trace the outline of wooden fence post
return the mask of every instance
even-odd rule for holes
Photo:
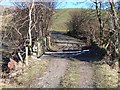
[[[50,36],[47,37],[48,41],[48,47],[50,50],[51,46],[51,40]]]
[[[37,42],[37,57],[40,57],[43,53],[43,44],[42,46],[43,42],[44,41],[40,40]]]
[[[26,58],[25,63],[28,67],[28,46],[25,47],[26,51]]]

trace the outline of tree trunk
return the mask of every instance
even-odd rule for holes
[[[99,40],[100,39],[99,43],[101,46],[101,43],[102,45],[101,40],[103,36],[103,24],[101,16],[101,8],[102,6],[100,1],[98,4],[97,0],[96,0],[95,5],[96,3],[96,10],[97,16],[99,23],[100,36]],[[100,6],[100,7],[99,8],[99,6]]]
[[[117,13],[115,5],[117,3],[113,2],[109,2],[110,6],[111,6],[111,10],[113,18],[114,26],[115,31],[116,41],[118,43],[115,44],[118,50],[115,51],[118,52],[118,58],[119,66],[118,64],[119,70],[119,72],[120,72],[120,55],[119,57],[120,53],[120,32],[119,19],[117,15]],[[119,76],[118,84],[118,88],[120,88],[120,73],[119,74],[118,78]]]
[[[31,33],[32,21],[32,11],[34,7],[34,0],[33,0],[32,5],[30,8],[29,13],[29,21],[30,19],[29,24],[29,45],[31,48],[32,44],[32,37]]]

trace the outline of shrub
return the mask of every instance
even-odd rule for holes
[[[88,10],[83,9],[79,10],[71,11],[70,14],[71,18],[67,23],[68,30],[69,30],[67,34],[71,36],[79,38],[84,37],[89,35],[95,31],[97,30],[98,24],[95,22],[97,22],[96,19],[91,15],[95,15],[93,14],[91,14],[91,10]]]

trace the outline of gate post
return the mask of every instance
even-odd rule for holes
[[[51,40],[50,36],[47,37],[48,43],[48,49],[52,48],[51,47]]]
[[[28,66],[28,51],[29,45],[29,41],[30,40],[26,39],[25,46],[25,50],[26,54],[25,52],[26,56],[25,61],[26,66]]]
[[[25,48],[26,50],[26,59],[25,63],[28,67],[28,47],[27,44]]]
[[[38,40],[37,43],[37,57],[39,57],[43,55],[43,44],[42,46],[43,40]]]

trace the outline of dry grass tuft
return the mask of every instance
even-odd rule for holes
[[[29,57],[29,66],[22,67],[23,70],[21,74],[16,77],[14,77],[14,82],[9,84],[0,83],[0,88],[19,88],[23,87],[23,88],[27,86],[31,83],[31,81],[35,79],[36,77],[41,76],[46,69],[48,64],[49,64],[49,60],[36,60],[38,59],[33,60],[33,59]],[[22,69],[18,70],[19,71]]]
[[[102,65],[94,65],[95,70],[95,74],[96,86],[98,88],[116,88],[118,85],[118,68],[117,63],[114,69],[112,69],[109,65],[105,64]]]
[[[78,67],[79,69],[79,66],[77,62],[78,61],[72,61],[70,62],[70,66],[69,66],[67,71],[66,72],[66,73],[62,79],[60,83],[61,86],[65,88],[73,88],[77,87],[80,73]]]

